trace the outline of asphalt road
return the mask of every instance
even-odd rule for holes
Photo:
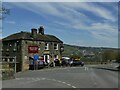
[[[118,72],[115,68],[115,65],[87,65],[83,67],[68,67],[44,69],[40,70],[33,71],[29,71],[22,73],[17,73],[16,75],[16,79],[10,80],[6,80],[2,82],[3,88],[118,88]]]

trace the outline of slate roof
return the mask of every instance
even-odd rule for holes
[[[49,35],[43,34],[45,35],[37,34],[38,35],[34,38],[33,38],[31,33],[29,32],[25,32],[21,31],[23,32],[16,33],[6,37],[2,39],[2,41],[6,41],[15,40],[35,40],[42,41],[51,42],[55,42],[64,43],[62,41],[55,36],[51,35]]]

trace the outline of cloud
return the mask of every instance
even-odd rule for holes
[[[92,13],[98,17],[100,17],[106,20],[115,21],[117,20],[116,16],[114,15],[113,14],[111,11],[102,6],[98,5],[94,3],[89,3],[83,2],[85,3],[81,2],[83,3],[78,2],[80,3],[46,3],[48,2],[44,3],[43,2],[41,3],[14,3],[14,5],[18,6],[27,10],[31,11],[40,15],[46,14],[44,15],[49,15],[61,18],[70,20],[71,18],[74,19],[79,18],[77,19],[82,18],[87,18],[85,19],[81,19],[81,21],[89,20],[92,19],[87,17],[89,16],[77,11],[76,9],[82,9],[86,11],[89,11],[89,15],[90,14]],[[116,14],[117,16],[117,11]]]
[[[16,22],[14,21],[5,21],[5,23],[12,24],[16,24]]]
[[[102,17],[104,19],[115,21],[117,20],[115,16],[111,11],[112,10],[107,9],[104,7],[99,5],[101,3],[98,3],[98,6],[96,3],[89,3],[91,2],[87,3],[89,2],[85,3],[86,2],[82,3],[70,3],[72,4],[68,3],[64,3],[64,5],[67,5],[69,7],[81,9],[83,9],[90,12],[89,14],[93,13],[95,15],[99,17]],[[110,2],[109,4],[112,6]],[[117,11],[116,14],[117,16]],[[117,5],[117,4],[116,3],[116,5]],[[116,7],[115,8],[116,10]]]
[[[102,38],[105,37],[110,40],[113,39],[117,39],[118,31],[118,29],[116,25],[115,26],[110,24],[111,23],[93,23],[90,25],[80,24],[76,25],[78,24],[74,25],[73,24],[73,28],[80,30],[79,29],[85,30],[91,33],[94,38],[97,38],[99,39],[106,40]]]
[[[112,33],[114,33],[118,32],[117,25],[114,26],[110,24],[106,23],[92,23],[91,25],[91,29],[98,31],[96,30],[98,30],[106,32],[105,31]]]
[[[51,28],[50,27],[50,26],[60,28],[62,27],[62,31],[67,30],[71,30],[71,27],[73,30],[77,30],[75,32],[82,30],[87,31],[85,32],[90,32],[91,36],[96,39],[110,44],[110,42],[112,46],[112,42],[116,41],[117,42],[117,8],[111,5],[113,4],[110,3],[106,6],[110,5],[108,6],[114,9],[111,10],[110,8],[106,8],[105,4],[103,5],[102,5],[99,3],[88,3],[84,2],[80,3],[81,2],[75,3],[51,3],[45,2],[47,3],[40,2],[42,3],[12,3],[13,5],[17,5],[16,6],[32,12],[39,15],[44,17],[48,17],[49,20],[51,20],[51,23],[47,24],[47,27]],[[95,19],[99,19],[98,18],[101,20],[95,20],[94,17],[98,17]],[[13,22],[7,22],[13,24],[15,23]],[[93,18],[90,17],[91,14]],[[113,10],[115,11],[112,11]]]

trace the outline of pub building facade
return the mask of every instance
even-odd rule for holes
[[[20,71],[24,71],[29,69],[29,65],[31,61],[30,62],[30,58],[33,58],[35,56],[43,57],[44,62],[45,62],[49,61],[50,63],[54,61],[55,59],[59,59],[59,61],[62,57],[63,47],[63,42],[58,38],[56,36],[44,34],[44,30],[43,26],[39,26],[41,27],[38,29],[35,28],[31,29],[31,32],[24,32],[22,31],[18,33],[13,34],[2,39],[2,57],[6,57],[2,59],[2,62],[14,62],[14,59],[8,58],[7,57],[16,57],[17,66],[16,69],[17,67],[17,72]]]

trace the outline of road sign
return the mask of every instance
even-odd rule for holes
[[[34,60],[38,60],[39,58],[39,56],[38,55],[34,55],[33,59],[34,57]]]

